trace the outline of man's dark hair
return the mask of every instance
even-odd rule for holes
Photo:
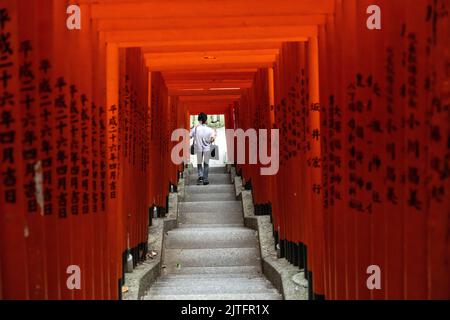
[[[207,115],[205,113],[201,112],[198,116],[198,121],[201,121],[202,123],[206,123],[207,119]]]

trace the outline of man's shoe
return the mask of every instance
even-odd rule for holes
[[[197,185],[201,185],[203,182],[203,177],[199,177],[197,180]]]
[[[209,182],[207,181],[203,181],[203,185],[209,185]]]

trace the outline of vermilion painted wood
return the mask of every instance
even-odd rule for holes
[[[54,197],[55,214],[58,218],[57,223],[59,260],[60,288],[61,299],[74,299],[74,290],[69,289],[66,282],[68,276],[67,272],[67,268],[72,265],[76,265],[80,266],[79,256],[75,257],[74,252],[75,247],[72,241],[75,229],[74,222],[74,218],[70,213],[71,204],[70,195],[71,190],[70,185],[70,171],[64,169],[66,165],[70,167],[70,160],[68,156],[70,153],[70,143],[71,139],[70,134],[70,110],[61,103],[63,98],[67,104],[69,103],[71,66],[59,57],[65,56],[66,52],[64,43],[69,36],[67,28],[58,28],[54,27],[53,34],[54,39],[53,48],[54,57],[53,64],[55,75],[53,86],[53,90],[55,90],[55,98],[60,99],[61,104],[57,108],[55,100],[55,126],[62,126],[60,130],[56,129],[56,151],[54,159],[57,163],[53,164],[54,169],[55,185],[53,189]],[[53,1],[54,11],[52,12],[53,16],[53,20],[56,25],[60,24],[64,25],[66,18],[58,13],[67,9],[65,4],[59,1]],[[56,160],[59,154],[61,160]],[[58,141],[63,142],[58,146]]]
[[[382,110],[386,115],[384,139],[385,147],[395,142],[396,147],[395,154],[383,152],[386,156],[384,164],[385,168],[384,193],[384,210],[389,217],[386,221],[386,240],[385,244],[386,260],[385,284],[386,299],[404,299],[404,247],[403,242],[404,234],[403,213],[405,209],[404,195],[405,189],[402,182],[403,168],[403,161],[399,161],[404,157],[405,144],[403,138],[405,129],[400,125],[403,117],[403,104],[401,95],[402,79],[404,79],[404,70],[402,66],[402,49],[405,45],[405,40],[399,39],[406,14],[404,7],[407,1],[402,1],[399,5],[388,2],[386,11],[387,19],[392,20],[392,27],[387,34],[384,57],[386,68],[384,84],[386,106]],[[394,169],[397,174],[393,176],[388,173]],[[394,125],[389,128],[390,122]],[[392,194],[389,199],[388,194]]]
[[[345,245],[345,238],[346,231],[345,224],[346,220],[348,199],[347,194],[348,190],[347,153],[347,128],[344,116],[345,102],[344,104],[345,90],[342,59],[343,55],[342,47],[344,35],[341,30],[343,18],[342,15],[342,0],[335,1],[335,2],[335,17],[329,17],[330,36],[330,40],[334,48],[333,53],[330,58],[334,67],[334,74],[336,74],[335,87],[333,94],[335,97],[335,107],[339,110],[336,114],[337,117],[339,111],[343,115],[340,124],[342,132],[336,138],[342,149],[338,154],[339,158],[336,161],[336,177],[342,180],[334,195],[335,201],[334,219],[335,223],[334,228],[335,260],[334,266],[335,282],[335,299],[343,299],[347,298],[347,276],[353,276],[346,271],[346,259],[347,253]],[[340,276],[344,273],[344,277]]]
[[[348,135],[347,146],[344,150],[348,157],[348,201],[345,205],[347,209],[346,230],[345,234],[347,254],[347,290],[348,299],[370,299],[370,293],[367,289],[365,281],[367,277],[365,271],[370,264],[370,211],[371,201],[367,185],[373,182],[368,172],[368,163],[371,156],[371,147],[368,143],[369,120],[364,114],[371,114],[370,103],[372,97],[366,88],[366,80],[370,75],[370,58],[365,62],[363,57],[359,57],[358,48],[363,41],[360,35],[362,29],[353,27],[362,20],[356,20],[359,15],[357,1],[348,0],[343,3],[343,15],[345,19],[344,23],[347,34],[343,48],[345,68],[345,97],[343,109],[344,117]]]
[[[84,196],[90,194],[83,188],[85,176],[84,171],[89,169],[91,147],[87,146],[83,153],[83,134],[89,136],[86,129],[83,129],[83,125],[86,121],[82,116],[84,107],[83,104],[87,105],[90,101],[90,96],[88,91],[89,79],[89,74],[85,68],[90,58],[90,51],[83,51],[84,47],[82,43],[86,39],[82,39],[81,33],[69,32],[66,27],[66,32],[65,36],[68,41],[67,47],[69,54],[65,57],[70,60],[75,58],[75,51],[86,58],[79,65],[77,69],[68,68],[64,70],[67,87],[66,102],[67,106],[66,110],[68,127],[66,133],[68,141],[67,156],[67,187],[66,191],[68,203],[67,214],[70,218],[72,222],[72,232],[70,236],[71,246],[69,250],[71,254],[69,265],[76,265],[80,267],[81,275],[81,289],[67,291],[72,294],[72,299],[91,299],[93,287],[91,282],[93,278],[92,269],[92,258],[88,254],[91,247],[86,245],[91,242],[89,231],[89,203],[86,212],[84,209]],[[83,95],[85,95],[84,102],[83,101]],[[68,278],[67,274],[64,278]]]
[[[281,177],[281,171],[279,170],[277,174],[276,179],[274,177],[274,194],[273,196],[275,200],[273,203],[273,214],[275,219],[274,230],[278,233],[278,237],[280,241],[284,238],[284,227],[281,206],[280,187],[278,177]],[[281,58],[279,54],[274,65],[274,128],[279,129],[279,100],[280,75],[279,73],[280,67],[279,62]],[[280,143],[280,170],[282,164],[281,149],[282,145]],[[282,134],[280,131],[280,142],[282,139]]]
[[[55,65],[53,61],[54,54],[53,49],[55,45],[54,38],[47,37],[40,33],[39,38],[40,49],[39,56],[41,61],[46,61],[50,62],[50,67],[41,69],[38,77],[50,83],[51,92],[44,94],[52,103],[45,108],[51,113],[45,121],[47,128],[45,136],[50,145],[51,149],[43,162],[44,173],[44,179],[43,186],[46,190],[44,193],[44,199],[45,243],[47,253],[45,257],[46,273],[47,299],[61,299],[61,293],[60,287],[63,285],[61,279],[65,278],[60,267],[59,252],[58,229],[57,225],[59,220],[56,207],[56,197],[57,189],[55,164],[52,159],[56,159],[57,151],[56,118],[56,114],[53,108],[53,102],[56,98],[56,90],[54,87],[57,79]],[[53,32],[53,1],[47,1],[46,3],[48,10],[43,11],[38,11],[40,19],[39,23],[42,28],[48,28],[49,32]],[[52,196],[48,196],[50,192]]]
[[[40,157],[40,150],[41,141],[39,133],[41,126],[41,119],[38,117],[32,120],[33,115],[33,111],[39,108],[40,97],[37,88],[38,81],[36,76],[33,80],[25,74],[19,78],[20,101],[17,107],[20,111],[20,118],[16,120],[23,130],[22,132],[21,145],[23,153],[20,158],[16,160],[16,165],[21,166],[24,174],[23,179],[23,185],[18,187],[17,191],[23,193],[24,197],[25,214],[24,217],[27,221],[24,227],[24,238],[26,242],[27,252],[27,263],[29,270],[28,275],[22,275],[28,277],[29,283],[29,295],[30,299],[44,299],[46,294],[45,273],[45,260],[41,258],[46,256],[44,233],[43,207],[37,205],[37,200],[36,193],[32,191],[36,189],[34,181],[35,174],[43,173],[39,170],[35,170],[35,163]],[[36,12],[28,7],[24,8],[23,3],[19,3],[18,9],[20,13],[18,17],[19,33],[19,46],[24,48],[24,44],[29,44],[33,48],[29,51],[17,52],[19,59],[19,68],[23,68],[24,65],[29,63],[29,71],[34,75],[38,75],[39,65],[39,56],[40,49],[38,45],[36,29],[34,27],[37,17]],[[37,151],[34,159],[23,156],[33,150]],[[28,107],[23,101],[27,100],[26,97],[30,97],[31,101]],[[31,121],[27,121],[23,119],[31,119]],[[22,88],[27,87],[26,91]]]
[[[1,166],[2,172],[14,172],[15,179],[15,185],[11,182],[6,184],[2,179],[2,202],[1,219],[2,239],[1,243],[3,255],[8,255],[8,259],[2,258],[2,273],[3,297],[7,299],[29,299],[29,287],[26,240],[24,234],[26,226],[26,220],[24,202],[24,196],[22,191],[24,171],[18,162],[2,161]],[[22,132],[20,121],[21,116],[19,106],[19,81],[18,76],[19,56],[16,54],[11,54],[7,56],[7,62],[12,64],[7,71],[15,76],[10,79],[7,90],[15,95],[9,105],[3,107],[3,111],[10,112],[15,122],[9,128],[3,124],[0,129],[3,134],[14,130],[16,136],[14,140],[6,145],[2,145],[2,155],[6,148],[13,148],[13,157],[17,160],[21,158],[21,142]],[[8,32],[11,34],[10,41],[12,48],[18,48],[19,42],[19,27],[18,23],[20,11],[16,2],[2,1],[0,6],[6,9],[9,15],[10,19],[5,25],[4,32]],[[16,203],[6,202],[5,195],[5,191],[16,189]],[[1,90],[3,95],[6,90],[2,85]],[[20,278],[15,277],[17,273],[21,274]]]
[[[81,44],[81,49],[88,54],[89,58],[82,70],[86,73],[85,77],[87,81],[81,80],[80,84],[89,99],[83,112],[88,113],[84,123],[87,135],[85,145],[88,149],[89,154],[87,167],[89,176],[85,179],[85,183],[88,183],[87,189],[89,200],[88,213],[85,217],[89,235],[89,239],[84,243],[86,250],[86,257],[87,265],[92,264],[92,276],[86,280],[91,284],[92,290],[89,295],[89,299],[97,299],[101,298],[102,274],[99,252],[101,250],[99,233],[96,227],[98,213],[97,194],[97,188],[96,177],[94,173],[98,165],[97,156],[95,153],[98,130],[94,127],[94,120],[97,110],[97,104],[94,93],[94,80],[92,75],[96,67],[94,58],[95,52],[92,48],[94,41],[94,26],[89,24],[90,12],[89,6],[82,6],[81,10],[89,14],[82,16],[82,24],[89,26],[83,30],[85,32],[80,34]]]
[[[320,106],[321,155],[322,181],[322,202],[324,233],[324,266],[325,296],[331,299],[333,291],[333,284],[331,280],[331,247],[330,243],[331,237],[331,207],[330,203],[331,197],[330,193],[331,177],[332,173],[330,169],[333,160],[331,158],[333,136],[330,128],[333,122],[330,116],[331,111],[329,105],[329,100],[330,80],[328,76],[330,72],[330,65],[325,53],[329,50],[329,46],[326,41],[326,26],[323,25],[319,27],[318,41],[319,51],[319,59],[320,63],[319,70]]]
[[[273,226],[274,231],[278,238],[278,245],[279,243],[279,234],[281,229],[278,191],[277,177],[279,176],[280,172],[279,170],[276,175],[271,177],[271,198]],[[276,123],[277,119],[277,101],[278,77],[278,64],[275,63],[273,67],[273,89],[271,92],[271,97],[273,108],[271,115],[271,128],[279,130]],[[280,60],[278,55],[276,61]]]
[[[427,263],[425,259],[426,253],[426,214],[428,205],[425,190],[427,176],[426,165],[428,154],[428,148],[425,135],[429,134],[427,108],[424,108],[427,92],[421,88],[420,84],[424,84],[426,80],[426,44],[427,38],[426,29],[417,25],[417,21],[425,16],[427,1],[418,0],[416,9],[408,8],[405,21],[405,46],[402,51],[406,54],[405,78],[403,83],[406,87],[406,96],[404,108],[405,134],[405,142],[406,146],[404,163],[405,185],[404,200],[406,204],[404,217],[405,229],[405,291],[407,299],[419,299],[427,297],[427,278],[423,276],[427,271]],[[412,73],[415,67],[418,74]]]
[[[285,230],[285,226],[284,211],[282,206],[284,202],[283,193],[283,184],[279,182],[283,179],[283,169],[284,163],[282,153],[282,144],[280,144],[280,166],[278,174],[277,172],[276,191],[276,197],[278,201],[275,202],[273,210],[279,221],[275,227],[276,232],[278,232],[278,236],[280,241],[280,251],[285,249],[281,247],[283,245],[282,241],[286,239]],[[282,79],[281,76],[281,63],[283,56],[281,52],[278,56],[274,65],[274,72],[275,78],[274,82],[275,86],[274,92],[275,108],[275,122],[276,128],[280,130],[280,141],[283,141],[284,135],[280,129],[280,124],[283,123],[281,118],[280,111],[281,113],[280,100]]]
[[[109,282],[110,299],[118,299],[118,288],[117,284],[120,276],[120,262],[119,249],[120,239],[118,233],[118,221],[121,219],[119,210],[120,206],[118,197],[119,193],[114,193],[111,176],[116,175],[116,182],[118,172],[115,164],[117,160],[111,158],[110,150],[114,148],[114,144],[117,143],[117,131],[115,138],[112,134],[112,128],[111,124],[116,120],[118,103],[119,75],[119,52],[118,47],[112,44],[108,44],[106,50],[106,85],[107,93],[105,109],[106,117],[106,136],[107,142],[106,146],[107,166],[106,175],[107,173],[106,203],[108,219],[107,223],[109,250],[109,265],[110,267]]]
[[[98,72],[93,74],[94,80],[93,92],[97,106],[97,110],[93,110],[97,117],[98,129],[97,138],[99,171],[98,186],[99,208],[99,214],[97,224],[101,226],[98,230],[100,237],[100,250],[98,253],[101,262],[100,266],[102,271],[102,295],[103,299],[111,299],[110,290],[110,283],[109,278],[111,272],[109,262],[110,253],[109,248],[107,224],[106,199],[106,114],[105,110],[106,102],[106,96],[104,93],[106,89],[106,59],[104,59],[106,48],[101,33],[94,35],[94,63],[97,67]]]
[[[309,85],[310,99],[310,105],[311,125],[313,132],[319,132],[319,137],[313,138],[313,142],[311,146],[311,156],[309,165],[312,175],[313,191],[312,196],[313,210],[313,215],[315,243],[316,259],[314,286],[314,293],[323,296],[325,293],[325,240],[323,202],[322,164],[323,156],[321,152],[320,125],[322,117],[320,107],[319,76],[319,46],[317,38],[310,38],[308,45],[308,52],[310,75]],[[316,163],[317,160],[321,163]]]
[[[448,173],[444,180],[442,166],[438,166],[427,172],[431,177],[427,190],[427,195],[430,199],[427,227],[428,285],[428,299],[448,299],[450,295],[449,290],[449,276],[445,266],[449,264],[450,248],[448,239],[449,221],[448,213],[449,203],[448,191],[449,187]],[[428,96],[427,105],[431,107],[430,124],[436,134],[436,128],[440,128],[439,133],[449,132],[449,115],[448,108],[441,107],[449,104],[448,91],[445,87],[445,81],[448,77],[448,73],[444,67],[445,61],[449,61],[449,54],[448,45],[445,40],[450,36],[450,21],[443,16],[436,21],[436,34],[433,30],[434,21],[427,15],[427,25],[428,35],[432,35],[433,43],[430,55],[427,60],[427,72],[436,73],[436,78]],[[434,162],[438,159],[449,155],[443,137],[438,134],[433,137],[428,136],[428,143],[430,147],[429,161]],[[448,2],[442,1],[436,4],[429,0],[428,5],[439,14],[443,9],[442,5]],[[441,97],[439,104],[437,97]]]
[[[369,147],[370,152],[366,162],[367,175],[370,179],[372,189],[368,191],[368,198],[371,203],[370,228],[371,240],[370,238],[371,250],[370,263],[378,265],[383,270],[388,270],[388,265],[385,258],[386,254],[386,222],[387,212],[385,209],[386,202],[384,193],[385,185],[383,174],[385,172],[379,163],[384,164],[387,158],[385,151],[386,142],[383,138],[383,129],[379,129],[378,124],[387,123],[387,114],[383,107],[386,105],[386,99],[373,92],[376,90],[374,85],[368,87],[372,89],[369,95],[372,102],[371,115],[365,130],[366,136],[370,144]],[[365,56],[373,78],[373,82],[378,86],[386,81],[386,64],[384,55],[375,55],[372,48],[377,47],[385,48],[388,28],[377,30],[381,32],[371,32],[372,30],[365,28],[361,30],[361,36],[368,40],[363,42],[360,50],[366,52]],[[371,299],[386,299],[386,287],[387,281],[384,277],[381,290],[370,290]],[[369,1],[357,2],[357,8],[358,12],[364,11],[370,5]],[[361,272],[367,280],[367,266],[362,265]],[[363,292],[368,290],[367,285],[363,283],[361,284]],[[358,18],[358,24],[364,24],[365,19]],[[381,0],[380,5],[385,7],[385,3]],[[365,63],[364,59],[361,63]]]

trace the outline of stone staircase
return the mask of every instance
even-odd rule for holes
[[[283,298],[262,273],[258,238],[255,231],[244,227],[243,220],[242,205],[240,201],[236,201],[234,188],[224,167],[211,167],[209,175],[210,186],[195,186],[197,177],[196,170],[192,169],[185,181],[185,193],[184,200],[178,204],[179,216],[179,228],[170,231],[165,235],[163,261],[164,268],[161,276],[151,287],[144,298],[148,300],[278,300]]]

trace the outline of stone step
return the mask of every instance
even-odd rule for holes
[[[221,174],[211,173],[212,174],[208,174],[208,180],[210,184],[210,185],[227,184],[231,184],[231,180],[230,175],[225,173]],[[188,177],[187,181],[187,185],[196,185],[198,177],[197,174],[190,174]]]
[[[189,249],[212,248],[244,248],[255,247],[257,244],[257,233],[251,229],[243,228],[217,228],[211,229],[203,228],[199,229],[195,228],[187,228],[183,229],[177,229],[169,231],[165,239],[165,247],[170,249],[185,248]]]
[[[227,274],[223,274],[216,277],[206,277],[200,278],[190,275],[190,277],[180,278],[176,278],[164,276],[160,277],[155,284],[156,285],[161,287],[168,286],[166,287],[175,286],[189,286],[198,283],[198,286],[208,285],[221,283],[225,286],[228,284],[236,283],[248,285],[252,284],[269,286],[269,288],[273,288],[270,282],[262,276],[247,278],[242,277],[238,278],[233,278],[233,281],[230,281],[231,278]]]
[[[212,202],[219,201],[235,201],[236,199],[235,193],[231,192],[226,192],[228,193],[209,193],[199,194],[201,193],[190,194],[186,193],[184,198],[184,202],[209,202],[214,201]]]
[[[244,225],[243,221],[240,223],[231,224],[229,223],[209,224],[193,224],[189,223],[185,224],[179,224],[178,227],[180,229],[188,229],[192,228],[199,229],[204,228],[202,229],[219,228],[231,227],[229,228],[237,227],[243,227]]]
[[[200,213],[209,212],[224,213],[237,212],[242,213],[242,203],[239,201],[217,201],[213,202],[209,201],[201,201],[197,202],[179,202],[178,207],[180,213],[189,212],[193,212]]]
[[[209,169],[209,173],[226,173],[226,169],[225,166],[210,166]],[[192,167],[194,168],[189,168],[189,173],[192,174],[197,174],[198,170],[197,171],[197,167]]]
[[[179,214],[179,223],[182,224],[243,224],[243,218],[242,213],[236,212],[225,213],[223,212],[184,212]]]
[[[162,275],[172,275],[176,276],[183,275],[193,275],[197,276],[202,277],[206,275],[240,274],[245,275],[253,275],[257,274],[261,275],[262,270],[260,265],[249,266],[247,265],[243,266],[239,266],[203,267],[187,267],[175,268],[171,267],[169,268],[164,264],[165,268],[162,269]]]
[[[164,238],[163,265],[160,277],[152,286],[143,299],[152,300],[279,300],[283,298],[268,280],[263,276],[257,232],[243,226],[243,210],[241,201],[236,201],[234,186],[230,183],[230,176],[224,167],[219,168],[210,168],[209,175],[210,186],[196,185],[197,176],[196,169],[189,169],[189,173],[186,179],[185,192],[183,201],[178,203],[178,228],[169,231]]]
[[[276,290],[272,288],[266,283],[259,283],[255,282],[249,283],[240,283],[223,280],[208,284],[202,283],[197,284],[193,283],[189,286],[174,286],[158,285],[158,282],[150,289],[149,294],[162,295],[169,294],[178,295],[197,294],[201,295],[206,294],[233,294],[238,293],[242,294],[255,293],[276,293]]]
[[[164,262],[166,268],[173,269],[188,267],[214,267],[247,266],[254,266],[261,265],[259,254],[259,249],[255,248],[225,248],[203,249],[165,249],[164,254]]]
[[[189,185],[185,187],[185,193],[188,194],[199,194],[220,193],[235,193],[235,189],[233,185],[227,184],[219,184],[215,185],[209,185],[205,186],[201,185]]]
[[[207,287],[216,287],[219,285],[223,286],[224,292],[230,291],[231,290],[226,290],[237,283],[242,286],[263,288],[266,289],[273,289],[272,284],[262,277],[250,279],[240,278],[235,278],[231,281],[226,275],[222,275],[222,277],[218,278],[207,278],[199,279],[195,278],[183,279],[167,279],[163,277],[159,279],[153,284],[152,288],[169,288],[196,287],[196,286],[204,288]]]
[[[181,295],[155,295],[153,294],[145,296],[144,300],[239,300],[237,301],[246,300],[252,300],[250,301],[259,300],[281,300],[282,296],[277,293],[268,292],[268,293],[229,294],[213,294],[195,295],[191,294]]]
[[[191,280],[198,280],[217,279],[221,279],[225,277],[228,279],[232,279],[232,281],[238,281],[252,279],[263,279],[266,281],[263,277],[261,273],[255,271],[249,270],[245,272],[235,273],[206,273],[184,274],[169,274],[161,276],[158,280],[164,281]],[[219,271],[225,268],[213,268]],[[231,267],[224,267],[227,268]]]

